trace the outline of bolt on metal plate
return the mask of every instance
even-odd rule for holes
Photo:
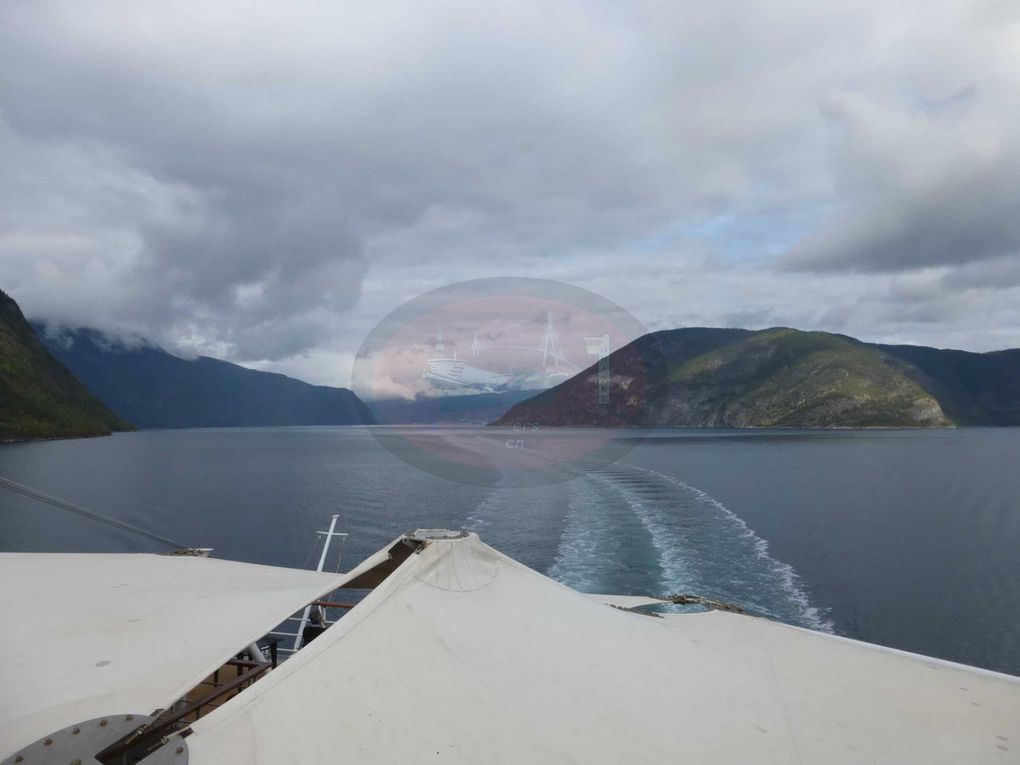
[[[92,765],[96,762],[95,755],[109,745],[142,725],[150,722],[155,718],[134,713],[125,713],[104,716],[77,723],[49,734],[22,748],[2,761],[0,765],[69,765],[74,763]]]

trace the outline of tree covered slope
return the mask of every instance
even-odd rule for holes
[[[111,431],[131,429],[131,425],[115,415],[80,383],[71,372],[50,354],[22,313],[16,301],[0,290],[0,440],[10,440],[108,435]]]

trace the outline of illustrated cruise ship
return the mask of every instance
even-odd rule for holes
[[[544,338],[540,346],[532,347],[509,345],[495,347],[507,352],[522,351],[541,355],[541,366],[536,369],[523,369],[515,374],[512,369],[502,373],[478,366],[481,350],[477,332],[473,336],[471,347],[471,363],[458,357],[455,351],[452,357],[428,358],[422,377],[439,389],[481,392],[498,392],[507,390],[542,389],[559,384],[578,372],[580,368],[567,358],[555,327],[552,313],[548,312]],[[442,328],[438,328],[435,345],[436,351],[445,351]],[[583,338],[587,349],[590,338]]]

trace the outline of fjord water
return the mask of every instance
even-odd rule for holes
[[[289,566],[307,566],[315,560],[316,534],[337,511],[341,528],[351,534],[343,550],[344,569],[413,527],[467,528],[522,562],[583,591],[634,594],[694,593],[734,603],[785,622],[1015,674],[1020,666],[1020,429],[850,431],[735,431],[662,429],[638,435],[627,431],[601,431],[598,436],[611,447],[597,458],[526,461],[528,444],[502,429],[415,429],[346,427],[146,431],[95,439],[16,444],[0,447],[0,475],[192,545],[213,547],[218,557]],[[152,543],[12,494],[0,491],[0,549],[11,551],[151,551]],[[570,443],[572,431],[554,431],[558,443]]]

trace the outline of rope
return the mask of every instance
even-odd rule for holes
[[[341,560],[347,538],[347,534],[343,534],[340,538],[339,550],[338,550],[336,562],[336,568],[335,573],[339,573],[341,562]]]
[[[141,536],[175,549],[187,549],[187,546],[163,536],[89,510],[23,485],[6,478],[0,477],[0,487],[67,511],[114,528]]]
[[[665,596],[661,599],[677,605],[699,605],[707,607],[711,609],[740,614],[747,614],[746,610],[736,605],[706,598],[702,596],[685,594],[674,594]]]
[[[317,538],[313,537],[309,547],[308,553],[305,560],[301,567],[303,569],[308,569],[311,560],[316,548]]]

